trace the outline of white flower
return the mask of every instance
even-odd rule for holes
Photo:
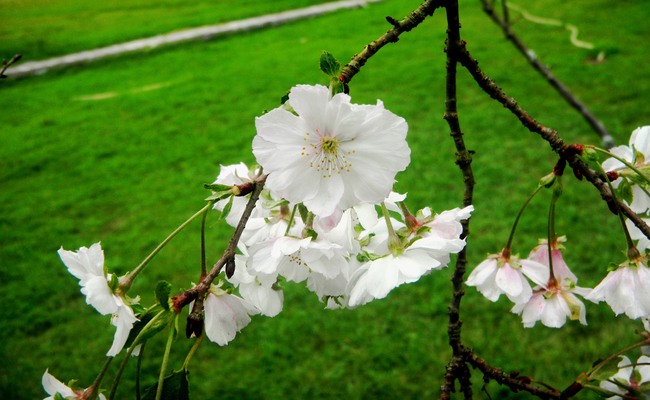
[[[648,177],[650,177],[648,170],[650,167],[650,126],[644,126],[634,130],[630,138],[629,146],[619,146],[609,149],[611,153],[623,159],[628,163],[633,165]],[[632,200],[630,207],[635,213],[645,213],[650,207],[650,197],[646,192],[650,187],[650,185],[634,171],[617,159],[612,157],[603,162],[602,166],[605,171],[617,171],[621,177],[627,179],[632,183]],[[614,186],[618,187],[622,179],[620,178],[613,182]]]
[[[113,344],[107,353],[108,357],[113,357],[119,353],[128,339],[129,332],[137,319],[133,311],[124,298],[114,293],[109,285],[112,275],[104,273],[104,255],[100,243],[94,243],[90,248],[82,247],[76,252],[68,251],[61,248],[57,252],[71,274],[80,280],[81,291],[86,297],[87,304],[91,305],[102,315],[112,314],[111,322],[117,329],[114,336]]]
[[[271,192],[294,203],[304,203],[308,209],[318,216],[326,217],[338,210],[344,210],[361,203],[377,203],[385,199],[392,187],[396,173],[405,169],[410,161],[410,150],[406,142],[407,125],[404,119],[384,109],[380,100],[376,105],[351,105],[349,95],[339,93],[330,98],[329,90],[322,86],[299,85],[291,89],[288,104],[297,114],[292,113],[284,107],[279,107],[256,119],[257,134],[253,141],[253,152],[257,161],[269,175],[265,184]]]
[[[567,317],[573,320],[579,320],[581,324],[586,325],[586,310],[584,304],[575,295],[587,296],[591,289],[576,287],[577,279],[567,266],[558,247],[559,242],[566,240],[562,236],[553,243],[551,254],[552,258],[554,275],[546,284],[535,287],[533,296],[526,302],[517,304],[513,307],[512,312],[521,314],[524,327],[533,327],[537,321],[548,327],[558,328],[564,325]],[[547,240],[543,242],[532,250],[528,259],[542,264],[549,268],[549,252]]]
[[[650,270],[647,266],[647,261],[643,256],[635,260],[629,260],[621,264],[616,270],[609,272],[607,276],[595,287],[589,295],[585,297],[588,300],[596,302],[605,301],[617,315],[624,313],[631,319],[636,319],[642,317],[650,317]]]
[[[219,175],[213,183],[231,186],[244,184],[252,181],[255,176],[255,171],[250,171],[248,167],[243,163],[225,166],[221,165]],[[232,201],[230,213],[225,218],[227,223],[232,226],[236,226],[239,222],[246,206],[248,200],[247,196],[236,196],[231,199],[229,198],[223,199],[215,203],[214,209],[222,211],[228,202]],[[256,206],[256,210],[260,209]]]
[[[616,395],[607,398],[610,400],[621,399],[650,399],[650,394],[647,389],[647,385],[641,386],[645,383],[650,382],[650,357],[643,355],[637,360],[636,365],[631,363],[627,356],[620,356],[621,360],[618,365],[619,369],[615,375],[608,379],[600,382],[600,387]]]
[[[466,282],[467,286],[475,286],[479,292],[488,299],[493,302],[497,301],[501,294],[506,294],[509,299],[515,304],[528,302],[532,295],[532,290],[526,276],[532,280],[535,284],[543,285],[548,281],[549,273],[548,267],[534,261],[528,260],[520,260],[515,256],[511,256],[505,248],[501,254],[497,254],[491,255],[477,266],[469,276]]]
[[[248,302],[262,314],[269,317],[274,317],[282,310],[283,302],[283,292],[273,287],[277,280],[275,275],[261,274],[251,274],[247,266],[247,256],[239,254],[235,256],[236,267],[233,276],[227,280],[236,285],[242,298]]]
[[[632,239],[637,241],[636,246],[639,251],[643,252],[650,249],[650,240],[643,233],[629,218],[626,222],[626,226],[629,232]],[[650,224],[650,219],[644,217],[643,220],[646,224]]]
[[[237,296],[230,294],[216,286],[213,285],[210,290],[204,302],[204,311],[205,333],[210,340],[222,346],[224,346],[234,339],[237,333],[251,322],[250,315],[254,315],[258,312],[243,299]]]
[[[42,377],[42,385],[44,389],[50,396],[43,399],[46,400],[54,400],[57,393],[64,398],[79,399],[85,399],[84,391],[75,391],[61,382],[53,376],[46,370]],[[98,399],[103,400],[107,400],[103,394],[98,394]]]
[[[407,249],[403,254],[396,256],[390,254],[381,258],[367,262],[356,271],[351,278],[349,293],[349,306],[353,307],[365,304],[375,299],[385,298],[391,290],[404,283],[414,282],[432,269],[440,267],[440,262],[434,259],[423,249],[417,249],[411,250]]]

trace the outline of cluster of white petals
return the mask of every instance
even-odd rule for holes
[[[500,295],[505,294],[514,304],[527,302],[532,297],[532,289],[528,279],[539,285],[545,285],[549,277],[549,268],[536,261],[527,259],[520,259],[516,256],[510,254],[509,249],[505,249],[499,254],[491,255],[477,266],[469,276],[466,282],[467,286],[473,286],[490,301],[495,302],[499,299]]]
[[[137,319],[127,300],[122,296],[115,293],[109,284],[113,276],[105,272],[104,261],[104,254],[100,243],[95,243],[88,248],[82,247],[76,252],[66,250],[62,248],[58,250],[58,254],[70,273],[79,279],[79,283],[81,287],[81,293],[85,295],[87,304],[91,305],[102,315],[112,314],[111,323],[117,327],[111,347],[106,356],[114,357],[121,351],[128,338],[130,331]]]
[[[601,382],[599,387],[613,395],[606,398],[610,400],[621,399],[650,399],[650,386],[647,384],[650,383],[650,357],[643,355],[639,357],[636,363],[632,363],[629,358],[625,356],[620,356],[621,360],[618,364],[618,369],[617,373],[608,379]]]
[[[533,327],[537,321],[548,327],[558,328],[564,325],[567,319],[577,320],[586,325],[586,312],[584,304],[576,295],[587,297],[592,289],[577,287],[577,277],[571,272],[563,258],[560,249],[565,237],[559,237],[553,241],[550,253],[548,242],[544,239],[532,250],[527,259],[521,259],[510,254],[509,249],[505,249],[499,254],[491,255],[474,269],[466,281],[467,286],[475,286],[480,293],[493,302],[498,300],[501,294],[505,294],[514,304],[512,312],[521,314],[524,327]],[[553,275],[550,274],[552,263]]]
[[[631,319],[644,318],[650,317],[650,270],[646,256],[640,256],[634,260],[629,260],[621,264],[614,271],[610,271],[607,275],[593,290],[586,298],[594,302],[605,301],[617,315],[624,313]]]
[[[274,197],[274,191],[264,189],[240,239],[235,271],[231,277],[224,278],[238,295],[228,294],[240,300],[242,307],[228,319],[229,333],[221,342],[231,340],[235,333],[250,321],[248,316],[257,313],[272,317],[281,312],[283,297],[278,284],[283,281],[302,282],[324,302],[327,308],[356,307],[372,300],[386,297],[392,289],[402,284],[414,282],[431,271],[445,267],[449,263],[451,254],[457,253],[465,247],[465,241],[460,237],[463,231],[461,221],[469,218],[474,208],[453,209],[435,215],[428,207],[413,215],[408,214],[410,221],[407,227],[405,211],[399,205],[407,196],[391,192],[383,200],[388,214],[384,215],[379,204],[363,203],[344,209],[337,206],[331,214],[325,217],[319,216],[307,207]],[[244,184],[233,177],[253,177],[253,172],[238,166],[223,166],[216,184]],[[214,329],[212,312],[206,303],[205,321],[208,337],[217,342],[209,332]],[[231,213],[236,209],[236,201],[245,201],[248,196],[234,199]],[[238,221],[226,218],[234,227]],[[223,209],[223,202],[217,207]]]
[[[631,135],[629,142],[629,147],[624,145],[615,147],[609,150],[611,153],[635,167],[635,171],[615,157],[609,158],[602,163],[603,169],[608,172],[615,171],[620,177],[613,181],[614,186],[617,187],[625,180],[631,188],[631,192],[632,198],[630,204],[630,208],[636,213],[646,213],[650,207],[650,183],[647,182],[650,177],[650,126],[644,126],[635,129]],[[639,176],[638,171],[644,176]]]
[[[591,289],[577,286],[577,277],[571,272],[563,258],[558,243],[565,241],[563,236],[552,243],[551,250],[551,263],[549,263],[549,248],[548,243],[545,239],[531,251],[528,258],[545,266],[549,272],[552,263],[553,277],[549,277],[548,282],[533,289],[533,294],[527,302],[518,303],[513,307],[512,312],[521,314],[524,327],[533,327],[538,320],[547,327],[560,328],[565,324],[567,317],[571,320],[578,320],[581,324],[586,325],[586,310],[584,304],[575,294],[585,297],[590,293]]]

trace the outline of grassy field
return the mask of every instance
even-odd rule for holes
[[[76,0],[0,0],[0,13],[2,20],[0,27],[0,55],[6,58],[19,53],[29,60],[36,60],[150,36],[190,27],[214,24],[323,3],[328,0],[221,0],[217,1],[201,0],[191,2],[180,0],[142,0],[89,2]]]
[[[18,81],[0,83],[0,302],[0,397],[15,399],[43,398],[40,378],[45,368],[64,381],[77,377],[81,386],[92,382],[112,338],[113,327],[83,302],[76,279],[68,274],[55,253],[60,246],[73,250],[101,240],[110,270],[124,273],[135,266],[173,229],[203,205],[203,183],[213,181],[220,165],[252,160],[253,117],[278,105],[279,98],[295,83],[325,83],[317,65],[321,50],[328,50],[344,62],[388,28],[384,16],[402,17],[420,1],[386,1],[364,9],[345,11],[272,29],[134,55]],[[286,284],[285,310],[275,318],[256,318],[227,348],[205,343],[191,363],[191,392],[194,399],[420,399],[437,397],[449,354],[446,323],[451,270],[444,270],[397,289],[386,299],[349,311],[326,311],[304,287]],[[642,45],[650,33],[650,11],[645,1],[544,0],[525,5],[536,15],[564,20],[580,27],[582,40],[593,41],[606,55],[605,62],[593,63],[596,52],[571,47],[566,31],[519,21],[516,26],[534,50],[598,115],[622,144],[635,127],[650,123],[644,94],[650,90],[646,69],[650,56]],[[460,205],[462,180],[454,161],[454,149],[444,120],[444,13],[436,13],[430,20],[372,58],[352,83],[353,102],[370,103],[382,98],[387,108],[408,120],[412,163],[398,178],[398,190],[409,192],[410,207],[432,206],[437,211]],[[472,266],[503,246],[518,208],[556,161],[546,144],[520,126],[516,119],[479,90],[469,76],[459,73],[459,115],[469,148],[476,151],[474,165],[477,183],[469,253]],[[564,387],[598,358],[633,341],[641,323],[615,318],[607,306],[588,304],[588,326],[571,323],[559,331],[540,326],[525,330],[504,299],[493,305],[470,288],[462,304],[465,343],[494,365]],[[597,137],[524,62],[481,11],[477,1],[461,1],[462,33],[484,69],[530,113],[571,142],[598,143]],[[610,262],[621,262],[625,243],[616,221],[590,186],[567,175],[565,193],[559,202],[557,230],[568,237],[566,259],[585,287],[597,285]],[[199,224],[187,229],[163,251],[131,290],[149,304],[156,281],[168,279],[176,292],[198,280]],[[514,250],[524,255],[544,235],[549,194],[536,198],[521,222]],[[52,12],[63,28],[39,54],[61,54],[80,35]],[[209,258],[215,261],[230,232],[214,215],[208,226]],[[155,381],[160,360],[150,357],[144,360],[145,385]],[[118,24],[105,30],[110,38],[129,39],[135,27]],[[190,344],[179,338],[170,367],[179,368]],[[509,394],[492,382],[485,389],[493,399],[529,397]],[[229,19],[252,14],[258,6],[240,12],[238,3],[225,8]],[[189,23],[184,13],[169,12],[170,29]],[[27,36],[12,38],[12,48],[33,46]],[[197,25],[212,17],[200,7],[192,17]],[[481,375],[475,371],[476,398],[484,398]],[[65,15],[83,18],[82,10],[71,2]],[[107,42],[96,38],[75,46],[81,48]],[[127,383],[118,397],[133,398]],[[162,342],[156,339],[147,350],[162,349]],[[34,1],[31,14],[41,13]]]

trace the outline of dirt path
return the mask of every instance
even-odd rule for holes
[[[293,21],[320,15],[342,9],[361,7],[369,3],[377,2],[382,0],[346,0],[328,3],[240,20],[220,24],[188,29],[123,43],[39,61],[31,61],[17,64],[9,68],[6,72],[7,77],[16,78],[43,73],[51,69],[92,62],[104,58],[187,41],[211,39],[222,35],[279,25]]]

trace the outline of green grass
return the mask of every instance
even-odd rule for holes
[[[352,10],[267,30],[125,57],[18,81],[2,82],[0,89],[0,275],[0,393],[2,398],[31,399],[44,395],[39,380],[45,368],[64,381],[77,377],[82,385],[90,384],[113,337],[109,322],[85,304],[74,277],[68,275],[55,252],[61,246],[71,250],[101,240],[110,270],[123,273],[135,266],[169,232],[204,204],[202,184],[214,180],[220,164],[254,161],[250,150],[255,116],[278,105],[279,98],[295,83],[324,83],[317,59],[324,48],[344,62],[388,28],[383,16],[401,17],[420,2],[387,1],[362,10]],[[448,356],[446,317],[451,270],[444,270],[397,289],[388,298],[351,311],[326,311],[302,286],[287,285],[284,311],[274,319],[256,318],[227,348],[205,343],[192,362],[190,379],[193,398],[250,399],[308,398],[327,399],[416,399],[437,397]],[[411,208],[429,205],[438,211],[460,205],[462,184],[447,126],[441,118],[444,108],[444,14],[440,13],[378,54],[351,83],[353,102],[372,103],[379,97],[391,111],[408,119],[412,164],[398,177],[400,190],[409,192]],[[537,14],[564,19],[581,27],[583,39],[593,41],[608,53],[604,64],[589,63],[592,52],[571,47],[564,31],[520,22],[516,25],[531,46],[624,143],[634,128],[648,123],[644,95],[650,88],[644,67],[650,57],[642,46],[627,46],[647,39],[649,11],[644,1],[608,2],[543,0],[531,6]],[[464,72],[459,73],[459,115],[468,146],[476,152],[474,162],[477,183],[469,251],[472,266],[503,246],[518,208],[556,161],[545,143],[521,127],[513,116],[486,96]],[[588,327],[571,323],[563,329],[523,328],[505,300],[492,304],[470,288],[462,306],[464,341],[491,364],[563,387],[598,358],[631,342],[640,324],[616,318],[606,306],[588,304]],[[475,1],[461,2],[462,33],[484,70],[539,120],[557,130],[568,142],[597,142],[596,134],[537,77],[482,13]],[[568,176],[558,210],[558,231],[568,236],[566,259],[585,287],[597,284],[610,261],[621,262],[624,242],[615,217],[609,214],[593,188]],[[160,254],[132,290],[150,304],[156,281],[167,278],[178,292],[198,279],[199,235],[197,223],[184,232]],[[549,195],[545,193],[533,202],[521,222],[514,250],[524,255],[544,234]],[[213,216],[208,231],[210,261],[216,260],[230,232]],[[146,350],[145,385],[156,379],[162,339],[156,339]],[[170,367],[179,368],[189,343],[179,338]],[[492,382],[487,389],[493,398],[528,398],[523,394],[509,395]],[[474,371],[476,397],[481,399],[482,376]],[[119,396],[132,399],[128,382]],[[65,47],[66,40],[57,39],[55,46]]]
[[[8,58],[15,54],[23,54],[26,60],[36,60],[94,48],[169,32],[190,27],[214,24],[323,3],[328,0],[223,0],[215,1],[203,0],[195,1],[173,0],[130,0],[126,2],[117,0],[94,2],[79,0],[0,0],[0,13],[2,20],[0,27],[0,56]]]

